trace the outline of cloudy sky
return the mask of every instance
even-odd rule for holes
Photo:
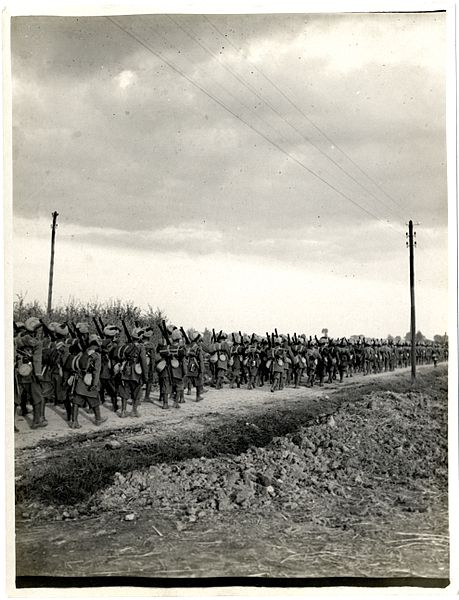
[[[46,303],[51,212],[58,211],[54,301],[121,298],[164,309],[172,321],[188,326],[263,332],[275,328],[313,334],[328,326],[331,336],[358,333],[377,336],[404,334],[409,328],[408,252],[405,246],[405,223],[411,218],[418,223],[416,265],[417,325],[428,337],[447,330],[447,203],[445,125],[446,21],[443,13],[310,15],[158,15],[113,17],[17,17],[12,20],[14,291]]]

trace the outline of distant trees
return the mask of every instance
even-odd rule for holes
[[[427,339],[422,333],[420,330],[418,330],[415,335],[415,339],[416,343],[426,342],[428,340]],[[410,342],[411,340],[411,332],[407,332],[405,336],[405,340],[406,342]]]

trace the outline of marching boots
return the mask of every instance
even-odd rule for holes
[[[116,413],[118,410],[118,400],[116,396],[114,396],[111,398],[113,411],[114,412]]]
[[[196,397],[195,401],[198,402],[202,400],[203,398],[201,394],[202,392],[202,386],[199,386],[199,384],[196,388]]]
[[[37,429],[40,425],[40,405],[38,404],[34,404],[33,407],[33,421],[31,427],[33,429]]]
[[[126,413],[127,405],[127,399],[123,398],[122,399],[122,405],[121,409],[120,418],[126,418],[127,416],[127,411]]]
[[[70,423],[70,427],[76,429],[82,428],[78,421],[78,416],[79,406],[73,403],[72,408],[72,420]]]
[[[93,408],[93,409],[95,416],[95,424],[98,426],[102,424],[103,422],[107,421],[107,417],[101,417],[100,408],[100,406],[97,406]]]
[[[45,417],[45,408],[46,404],[45,400],[41,400],[43,401],[40,404],[40,422],[41,426],[45,426],[48,425],[48,422]]]
[[[144,401],[149,403],[151,402],[150,397],[152,385],[151,382],[147,382],[145,390]]]
[[[179,403],[185,403],[185,399],[184,397],[185,393],[183,388],[181,391],[180,389],[179,399]]]
[[[133,400],[132,415],[134,417],[139,417],[140,415],[138,411],[138,407],[140,406],[140,398],[136,399],[138,400]]]

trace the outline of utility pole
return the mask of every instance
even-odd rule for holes
[[[52,292],[53,282],[54,260],[55,234],[56,233],[57,223],[56,223],[58,215],[57,211],[54,211],[52,214],[53,219],[51,229],[52,227],[51,240],[51,246],[50,267],[49,274],[48,297],[47,312],[50,316],[52,305]]]
[[[414,239],[417,233],[413,232],[413,223],[411,219],[408,224],[408,232],[406,235],[408,239],[406,244],[409,249],[410,284],[411,314],[411,326],[410,330],[411,334],[411,377],[412,383],[416,378],[416,340],[415,303],[414,280],[414,249],[416,246],[416,242]]]

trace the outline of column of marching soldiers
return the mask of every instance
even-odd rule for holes
[[[101,416],[100,406],[109,398],[113,411],[123,418],[128,416],[127,407],[132,404],[131,416],[138,417],[140,402],[151,402],[152,387],[159,384],[159,401],[162,408],[179,408],[185,401],[185,390],[189,395],[195,387],[195,402],[202,401],[205,383],[220,390],[226,383],[232,388],[246,386],[248,390],[268,385],[272,393],[285,387],[339,382],[358,373],[367,375],[409,366],[411,361],[410,344],[383,339],[311,337],[305,335],[268,333],[264,336],[235,333],[213,332],[209,343],[197,332],[187,334],[183,329],[164,323],[158,325],[161,336],[158,344],[153,344],[154,328],[138,324],[130,330],[122,320],[122,328],[94,318],[95,332],[91,333],[89,322],[71,323],[46,322],[36,317],[30,317],[24,323],[14,322],[14,393],[15,415],[20,409],[25,416],[32,406],[33,416],[31,425],[33,429],[46,426],[45,408],[47,403],[64,406],[69,427],[79,429],[79,409],[94,413],[94,422],[98,426],[108,418]],[[419,343],[416,347],[416,364],[435,364],[448,358],[448,344]]]

